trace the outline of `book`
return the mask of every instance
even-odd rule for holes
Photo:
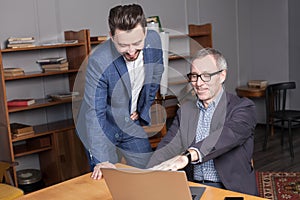
[[[23,68],[13,67],[5,67],[4,70],[4,72],[24,72]]]
[[[6,77],[17,76],[24,75],[24,70],[22,68],[14,67],[7,67],[5,68],[4,69],[4,76]]]
[[[65,63],[61,63],[47,64],[43,64],[40,66],[44,69],[56,69],[66,67],[68,67],[69,63],[68,65],[68,62],[63,62]]]
[[[47,95],[54,100],[63,100],[71,98],[79,95],[79,92],[65,92],[63,93],[59,93],[53,94]]]
[[[58,64],[51,64],[41,65],[41,69],[42,68],[44,72],[57,71],[64,71],[69,69],[68,64],[68,62],[64,62],[66,63]]]
[[[62,57],[52,57],[50,58],[43,58],[36,61],[36,63],[43,65],[44,64],[54,64],[63,63],[67,61],[66,58]]]
[[[37,45],[30,43],[26,44],[28,43],[24,43],[22,44],[7,44],[7,48],[23,48],[30,47],[34,47]]]
[[[12,135],[14,138],[28,135],[34,134],[35,132],[32,126],[26,124],[18,123],[11,123],[10,126],[11,131]]]
[[[13,138],[21,137],[24,136],[31,135],[35,133],[34,131],[28,131],[30,132],[20,133],[12,133]]]
[[[34,37],[10,37],[6,40],[8,40],[8,42],[17,41],[23,41],[34,40]]]
[[[78,42],[78,40],[66,40],[65,39],[64,44],[77,44]]]
[[[8,41],[9,44],[28,44],[33,43],[36,41],[33,39],[31,40],[18,40]]]
[[[63,71],[66,71],[70,68],[66,67],[62,67],[58,68],[50,68],[44,69],[42,70],[46,73],[47,72]]]
[[[56,45],[69,44],[74,44],[78,43],[78,40],[67,40],[63,41],[47,41],[40,44],[42,46],[52,46]]]
[[[51,46],[65,44],[63,42],[59,41],[48,41],[40,43],[41,46]]]
[[[18,71],[14,72],[4,72],[4,77],[12,77],[25,75],[24,71]]]
[[[34,130],[32,126],[26,124],[18,123],[12,123],[10,124],[11,132],[14,134],[26,134],[34,132]]]
[[[268,82],[265,80],[249,80],[248,83],[248,87],[257,88],[263,88],[267,87]]]
[[[7,105],[10,107],[24,106],[28,106],[33,104],[35,103],[35,99],[12,99],[14,100],[7,101]]]
[[[90,41],[102,41],[107,40],[108,36],[92,36],[91,38],[90,36]]]

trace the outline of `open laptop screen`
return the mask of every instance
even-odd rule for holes
[[[114,169],[104,168],[100,170],[102,170],[103,176],[108,187],[114,200],[181,200],[192,200],[192,195],[188,183],[185,172],[183,171],[164,171],[148,170],[134,169],[136,168]],[[200,187],[196,190],[198,194],[197,199],[199,199],[204,191],[206,187]]]

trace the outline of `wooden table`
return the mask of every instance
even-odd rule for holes
[[[237,95],[241,97],[256,98],[264,97],[265,96],[265,92],[266,88],[256,88],[245,86],[240,86],[236,88],[236,91]]]
[[[98,180],[94,180],[90,178],[90,173],[83,175],[69,180],[37,191],[26,195],[18,199],[43,200],[55,200],[59,199],[68,200],[70,199],[75,200],[88,200],[92,199],[107,200],[112,200],[112,198],[104,179]],[[244,200],[261,200],[265,198],[262,198],[253,196],[221,189],[190,182],[190,186],[202,186],[207,187],[201,199],[202,200],[208,199],[206,200],[218,199],[223,200],[227,196],[240,197],[238,196],[244,197]],[[125,167],[121,164],[117,164],[118,167]]]

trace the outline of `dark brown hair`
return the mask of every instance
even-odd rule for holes
[[[108,21],[110,30],[113,37],[115,34],[115,30],[118,29],[125,31],[126,31],[130,30],[134,28],[139,24],[141,25],[145,32],[146,23],[146,19],[143,10],[141,6],[136,4],[133,4],[129,5],[119,5],[111,9],[109,15]]]

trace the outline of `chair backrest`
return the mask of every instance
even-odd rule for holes
[[[14,186],[14,183],[10,174],[10,171],[9,171],[11,167],[17,165],[17,163],[15,162],[9,163],[0,161],[0,199],[5,200],[9,200],[16,199],[19,197],[23,196],[24,194],[23,190],[20,189]],[[3,182],[4,180],[4,184]]]
[[[0,162],[0,183],[2,183],[4,178],[6,179],[6,175],[7,171],[10,167],[10,165],[9,164],[4,162]]]
[[[296,86],[295,82],[283,82],[281,83],[271,84],[267,86],[266,93],[266,107],[267,119],[273,112],[280,111],[285,111],[286,107],[286,102],[287,90],[296,88]]]

